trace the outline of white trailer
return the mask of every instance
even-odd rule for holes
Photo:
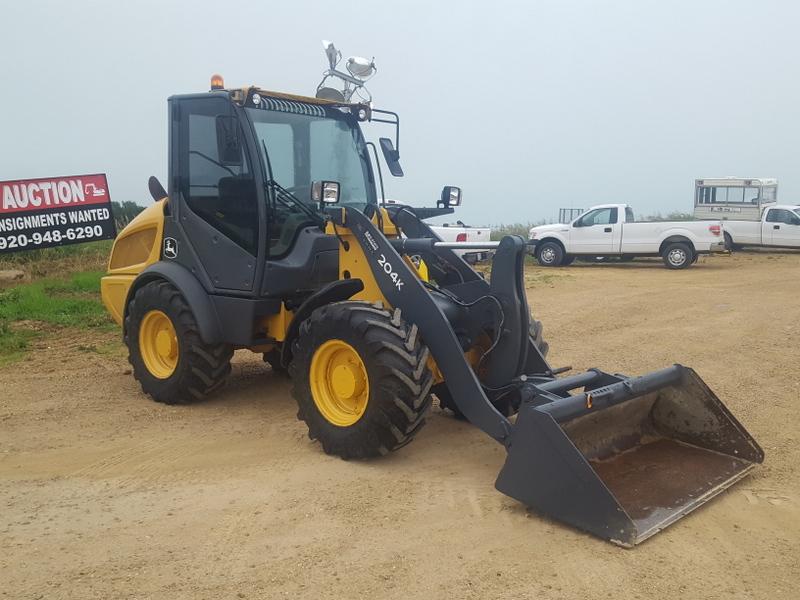
[[[694,212],[695,219],[702,220],[716,219],[726,221],[732,220],[759,221],[765,208],[776,203],[778,182],[776,178],[748,178],[726,177],[724,178],[707,178],[695,180]]]

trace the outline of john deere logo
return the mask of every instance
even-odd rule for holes
[[[166,258],[173,259],[177,258],[178,252],[178,245],[176,239],[168,237],[164,239],[164,246],[163,253]]]

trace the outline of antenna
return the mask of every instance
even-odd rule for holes
[[[323,80],[317,85],[316,97],[339,102],[350,102],[355,93],[361,100],[371,104],[372,96],[365,86],[366,82],[376,74],[377,70],[374,60],[356,56],[348,57],[345,64],[347,74],[337,68],[342,58],[342,54],[335,46],[333,42],[326,40],[322,40],[322,45],[329,63],[329,68],[323,72]],[[334,85],[325,85],[329,78]],[[362,89],[366,97],[361,94]]]

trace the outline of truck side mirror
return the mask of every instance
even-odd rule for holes
[[[462,199],[462,193],[461,188],[454,186],[443,186],[441,196],[437,206],[448,207],[460,206]]]
[[[338,182],[330,181],[314,181],[311,185],[311,198],[312,202],[317,204],[322,207],[327,204],[335,204],[339,202],[340,196],[340,185]]]
[[[386,162],[392,175],[396,177],[402,177],[404,174],[401,166],[399,163],[399,151],[395,149],[391,139],[387,138],[379,138],[379,142]]]
[[[242,154],[238,123],[237,119],[232,116],[217,115],[216,120],[216,136],[218,156],[220,164],[226,166],[242,166]]]

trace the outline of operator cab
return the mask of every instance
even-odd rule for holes
[[[334,202],[364,210],[377,204],[376,179],[360,123],[371,119],[373,112],[369,106],[270,92],[255,87],[226,91],[220,77],[214,76],[211,93],[174,96],[169,99],[171,117],[169,207],[174,216],[165,223],[165,237],[173,238],[177,251],[174,259],[199,276],[211,291],[263,297],[300,298],[338,277],[338,250],[336,238],[324,234],[324,204]],[[210,243],[191,245],[192,239],[210,239]],[[394,150],[390,139],[381,145]]]

